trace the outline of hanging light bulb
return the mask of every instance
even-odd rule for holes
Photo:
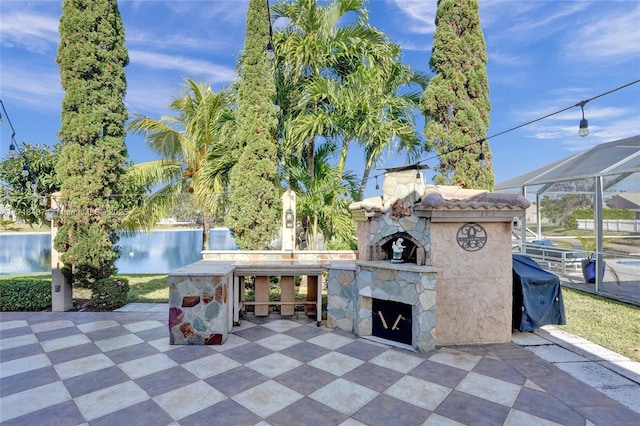
[[[582,101],[579,105],[580,105],[582,113],[582,119],[580,120],[579,127],[579,133],[578,133],[580,137],[585,137],[589,134],[588,123],[584,116],[584,106],[586,103],[586,101]]]
[[[275,58],[275,54],[272,43],[270,42],[269,42],[266,47],[266,56],[269,61],[273,61]]]
[[[375,189],[378,190],[380,189],[378,182],[378,176],[375,176],[376,184]]]

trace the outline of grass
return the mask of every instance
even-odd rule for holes
[[[595,295],[563,287],[562,291],[567,319],[567,326],[557,326],[568,332],[590,341],[636,361],[640,361],[640,307],[635,306],[615,301]]]
[[[154,275],[119,275],[129,280],[130,289],[128,297],[128,302],[133,303],[168,303],[169,296],[168,281],[168,276],[165,274],[158,274]]]

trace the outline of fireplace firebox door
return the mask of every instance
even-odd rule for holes
[[[381,338],[409,345],[412,345],[412,306],[404,303],[379,299],[372,299],[372,335]]]

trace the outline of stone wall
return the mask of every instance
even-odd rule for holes
[[[434,332],[436,324],[436,268],[406,264],[397,265],[382,261],[371,262],[357,261],[354,270],[329,269],[327,326],[353,332],[359,336],[372,336],[372,299],[389,300],[404,303],[412,306],[412,347],[425,352],[433,349],[436,343]]]

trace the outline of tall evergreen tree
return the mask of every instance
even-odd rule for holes
[[[490,120],[489,114],[490,108],[488,80],[486,70],[487,57],[484,37],[480,24],[478,0],[439,0],[436,17],[436,26],[430,63],[431,69],[435,74],[423,96],[422,108],[426,118],[424,133],[427,139],[426,149],[435,151],[439,157],[439,163],[435,170],[437,174],[434,178],[434,183],[459,185],[465,187],[492,190],[495,180],[492,169],[491,160],[492,156],[487,142],[473,143],[485,139]]]
[[[126,81],[124,68],[129,62],[124,29],[116,0],[65,0],[62,4],[62,13],[59,26],[60,41],[56,58],[59,68],[62,86],[65,92],[62,105],[60,137],[62,145],[56,170],[61,182],[61,201],[65,211],[59,219],[59,228],[55,244],[66,267],[73,269],[73,282],[80,285],[89,285],[96,280],[107,277],[115,271],[115,262],[118,257],[116,230],[118,226],[117,203],[124,179],[127,152],[124,141],[127,112],[123,101],[126,93]]]
[[[236,138],[235,147],[238,151],[238,161],[230,172],[229,199],[229,210],[226,222],[233,231],[235,239],[241,249],[264,249],[277,235],[279,227],[280,207],[277,165],[277,148],[275,136],[277,121],[275,102],[276,91],[273,68],[266,55],[266,48],[270,41],[270,14],[267,0],[250,0],[247,11],[245,40],[239,68],[240,80],[238,88],[238,107],[236,115]]]

